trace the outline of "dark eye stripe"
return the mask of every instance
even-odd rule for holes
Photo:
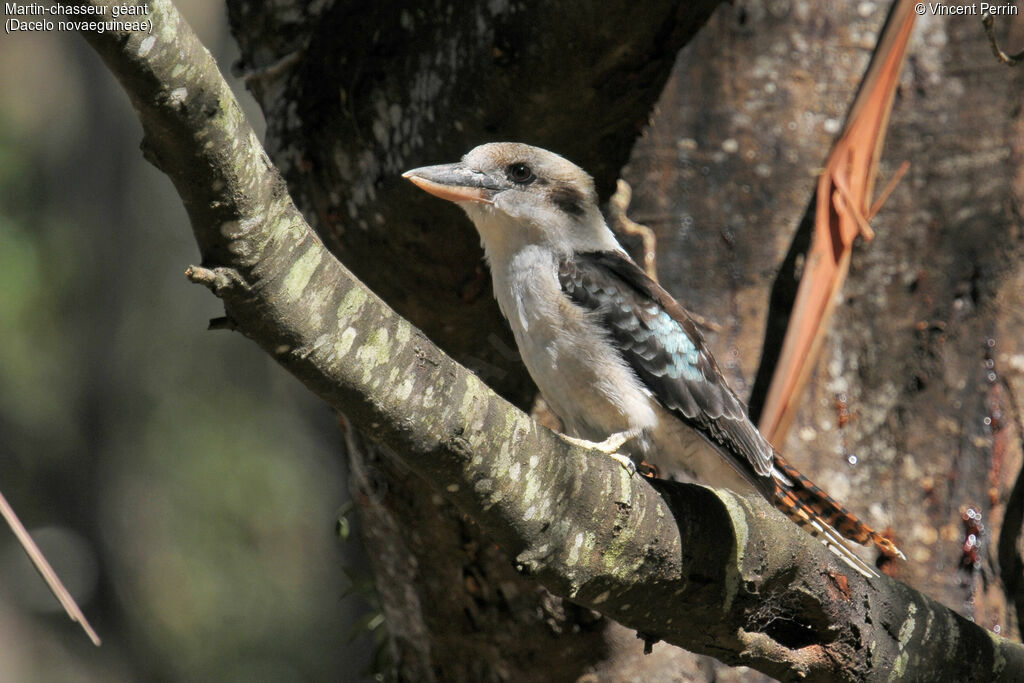
[[[581,192],[571,185],[567,183],[555,183],[550,192],[550,198],[559,209],[571,215],[578,216],[582,215],[584,211],[583,206],[584,198]]]

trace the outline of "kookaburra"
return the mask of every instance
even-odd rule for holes
[[[480,234],[499,307],[509,323],[526,368],[570,437],[617,446],[636,462],[647,461],[673,472],[682,471],[699,482],[743,493],[756,490],[864,574],[874,572],[842,542],[842,536],[865,545],[873,543],[889,554],[901,554],[895,547],[785,462],[749,419],[744,404],[729,387],[693,321],[673,297],[643,272],[619,245],[602,216],[591,177],[576,165],[549,151],[518,143],[491,143],[476,147],[458,163],[421,167],[403,175],[424,191],[456,203],[466,212]]]

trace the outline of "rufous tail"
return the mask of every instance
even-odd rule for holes
[[[904,555],[891,541],[875,531],[789,464],[786,460],[775,453],[775,491],[771,502],[792,520],[814,536],[821,538],[829,548],[863,574],[866,568],[871,575],[877,575],[873,568],[869,567],[846,546],[842,539],[847,539],[863,545],[874,545],[887,555],[906,559]]]

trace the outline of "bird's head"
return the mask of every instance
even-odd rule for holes
[[[507,258],[525,246],[538,245],[548,247],[561,254],[570,254],[575,251],[621,250],[599,211],[592,178],[579,167],[558,155],[543,149],[519,143],[488,143],[475,148],[456,163],[423,167],[404,172],[403,176],[428,193],[454,202],[464,209],[476,226],[489,259]]]

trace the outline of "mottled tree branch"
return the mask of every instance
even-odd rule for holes
[[[566,444],[494,393],[371,293],[329,254],[297,210],[210,57],[167,0],[151,0],[152,35],[112,31],[85,36],[125,88],[143,123],[145,155],[172,179],[186,207],[204,262],[188,274],[220,297],[233,324],[326,401],[400,455],[403,462],[479,524],[524,573],[534,577],[554,593],[593,608],[644,634],[784,679],[873,680],[888,676],[916,680],[1008,680],[1024,668],[1024,648],[986,631],[904,585],[885,577],[869,581],[850,571],[761,500],[690,485],[655,482],[629,476],[615,461]]]

